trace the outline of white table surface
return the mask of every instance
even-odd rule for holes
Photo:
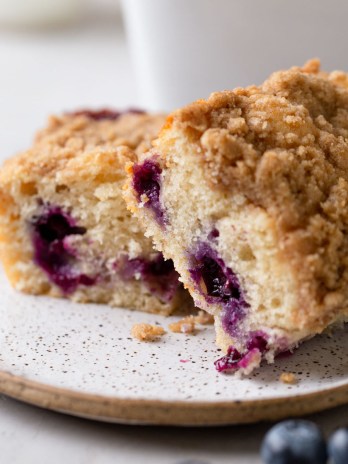
[[[16,32],[0,28],[0,160],[29,145],[35,130],[43,125],[48,114],[81,107],[93,107],[114,106],[123,108],[137,105],[134,79],[119,18],[112,14],[96,13],[87,18],[76,27],[46,32]],[[0,395],[0,464],[44,464],[110,464],[123,463],[180,464],[195,459],[198,464],[252,464],[260,463],[258,452],[261,440],[269,424],[212,428],[184,428],[146,427],[104,424],[66,416],[19,403]],[[311,416],[323,427],[326,434],[338,426],[348,422],[348,406]]]

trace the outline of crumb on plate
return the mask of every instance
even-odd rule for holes
[[[280,376],[280,381],[284,383],[285,384],[295,384],[297,383],[297,379],[295,375],[292,373],[283,372]]]
[[[214,323],[214,317],[210,314],[202,310],[201,309],[195,317],[194,315],[194,319],[196,323],[203,325],[210,325]]]
[[[183,318],[176,322],[171,323],[168,327],[171,332],[177,333],[194,334],[195,332],[195,317],[193,316],[188,316],[184,318]]]
[[[153,325],[144,323],[139,323],[132,326],[131,333],[132,337],[137,339],[140,341],[152,341],[160,337],[165,334],[165,330],[160,326]]]
[[[196,331],[196,324],[203,325],[208,325],[214,323],[214,317],[204,311],[200,310],[197,315],[190,315],[183,318],[176,322],[171,323],[168,327],[171,332],[177,333],[194,334]]]

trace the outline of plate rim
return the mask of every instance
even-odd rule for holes
[[[293,417],[305,415],[321,411],[348,403],[348,378],[345,384],[313,392],[293,395],[289,397],[248,400],[243,400],[195,402],[189,401],[167,401],[152,399],[145,399],[123,398],[87,393],[46,384],[4,371],[0,371],[0,392],[12,398],[32,405],[75,416],[107,422],[137,424],[181,426],[202,426],[245,424],[266,421],[280,420],[286,417]]]

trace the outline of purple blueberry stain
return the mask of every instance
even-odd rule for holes
[[[231,299],[236,300],[240,300],[240,289],[239,285],[230,269],[225,267],[223,261],[220,259],[215,259],[205,254],[200,261],[199,269],[207,290],[208,296],[216,297],[220,300],[225,303],[229,302]]]
[[[34,223],[35,229],[44,242],[51,242],[60,241],[69,235],[83,235],[86,233],[86,229],[82,227],[76,226],[75,221],[58,207],[51,207],[40,216],[36,220]]]
[[[221,358],[214,362],[215,367],[218,372],[223,372],[229,370],[234,370],[239,368],[238,363],[241,361],[242,357],[241,353],[235,348],[231,345],[228,349],[227,354]]]
[[[257,348],[248,351],[242,354],[237,350],[231,346],[228,350],[227,354],[221,358],[214,362],[215,367],[218,372],[226,372],[235,371],[241,369],[247,369],[250,365],[252,363],[261,359],[261,354]]]
[[[95,284],[97,277],[84,274],[78,271],[78,258],[75,250],[71,247],[69,238],[73,236],[79,236],[86,234],[86,228],[78,226],[72,216],[57,206],[46,205],[41,203],[44,211],[39,215],[34,217],[31,222],[32,236],[34,251],[34,262],[48,275],[49,279],[61,289],[66,294],[72,294],[80,285],[91,286]],[[162,301],[167,302],[171,301],[180,285],[179,277],[171,260],[164,260],[162,253],[157,253],[152,259],[139,257],[130,259],[126,256],[115,264],[115,270],[121,279],[126,280],[140,278],[144,283],[150,292],[158,296]]]
[[[144,202],[144,206],[152,210],[158,223],[163,227],[167,221],[160,199],[161,181],[161,176],[162,170],[157,162],[153,159],[149,159],[140,164],[135,164],[133,167],[133,187],[136,193],[138,202]]]
[[[150,292],[158,296],[162,301],[167,302],[171,301],[177,291],[178,287],[182,285],[179,281],[179,276],[174,267],[173,260],[165,260],[162,253],[158,253],[153,259],[136,258],[130,259],[126,257],[125,258],[120,270],[123,279],[127,280],[139,277],[146,285]]]
[[[96,279],[87,275],[77,272],[76,267],[77,259],[74,251],[67,242],[68,237],[76,235],[84,235],[87,230],[83,227],[77,226],[74,219],[59,207],[46,205],[42,214],[33,218],[31,222],[32,230],[32,236],[34,251],[34,262],[48,275],[49,279],[61,289],[66,294],[74,292],[79,285],[90,286],[94,284]]]
[[[262,331],[255,331],[249,333],[245,344],[246,348],[241,354],[233,345],[229,347],[226,355],[214,362],[215,367],[218,372],[222,372],[247,368],[258,356],[259,360],[268,350],[268,336]]]
[[[268,349],[268,335],[263,331],[260,330],[256,331],[250,332],[247,340],[246,346],[248,351],[255,349],[258,349],[261,354],[264,354]]]
[[[237,350],[231,346],[228,350],[227,354],[221,358],[214,362],[215,367],[218,372],[235,371],[241,369],[246,369],[252,363],[257,359],[261,359],[261,355],[260,351],[256,348],[249,350],[242,354]]]
[[[221,319],[224,330],[231,335],[235,334],[239,324],[245,316],[248,305],[236,274],[225,263],[218,255],[218,254],[208,243],[202,242],[199,245],[195,253],[191,255],[193,266],[189,271],[193,280],[198,288],[204,295],[207,302],[211,304],[220,303],[222,307],[222,312]],[[218,237],[216,232],[214,236]]]
[[[220,234],[218,230],[219,229],[213,228],[209,234],[208,235],[208,240],[210,241],[214,241],[218,238]]]
[[[217,229],[213,229],[207,236],[211,243],[203,242],[199,243],[194,253],[190,253],[192,266],[189,270],[191,276],[198,290],[202,293],[209,304],[219,304],[221,307],[221,321],[222,327],[226,333],[241,340],[245,348],[240,351],[233,346],[229,347],[227,354],[215,362],[216,369],[220,372],[242,369],[246,368],[252,363],[261,358],[268,350],[268,337],[266,333],[260,330],[251,332],[246,336],[240,326],[246,315],[249,305],[246,300],[246,297],[238,278],[231,268],[227,266],[224,261],[211,246],[219,237],[219,233]]]

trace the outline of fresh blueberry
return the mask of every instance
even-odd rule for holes
[[[320,430],[314,423],[304,420],[287,420],[279,423],[269,430],[264,439],[261,448],[261,455],[262,459],[265,464],[326,464],[327,460],[327,454],[325,441]]]
[[[348,427],[344,428],[339,428],[333,433],[329,439],[328,444],[328,453],[331,460],[333,464],[348,464]]]

